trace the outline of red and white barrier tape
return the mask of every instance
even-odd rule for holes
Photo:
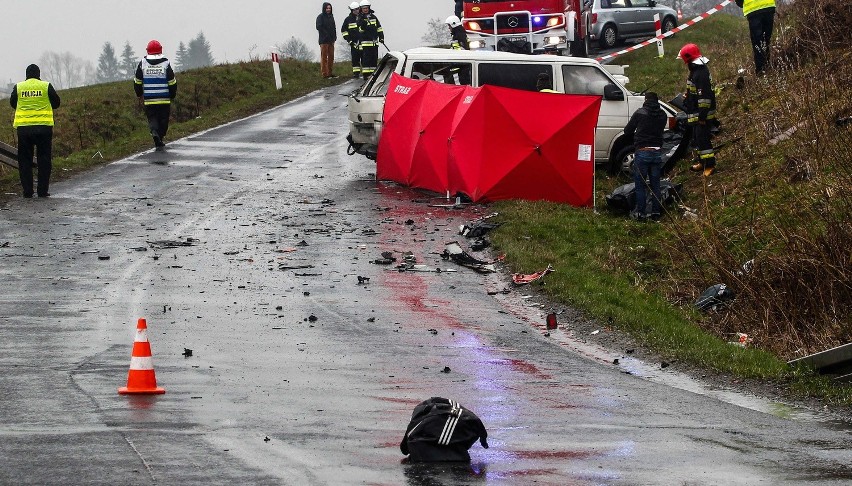
[[[733,0],[724,0],[719,4],[704,13],[669,31],[623,50],[594,59],[600,62],[606,60],[612,59],[616,57],[639,49],[675,34],[697,23],[713,14],[721,10]]]

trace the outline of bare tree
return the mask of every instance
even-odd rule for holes
[[[340,61],[351,61],[351,52],[350,45],[346,41],[342,39],[338,39],[335,45],[335,60]]]
[[[316,56],[314,52],[310,50],[302,40],[292,37],[290,39],[282,43],[277,44],[274,46],[282,58],[287,58],[304,61],[314,61]]]
[[[93,80],[96,72],[96,70],[92,62],[83,59],[75,56],[70,52],[59,53],[50,51],[45,51],[39,59],[43,79],[51,82],[58,89],[66,89],[84,85]]]
[[[421,41],[428,46],[432,46],[449,45],[451,40],[451,36],[447,26],[440,18],[432,18],[427,23],[427,32],[421,37]]]

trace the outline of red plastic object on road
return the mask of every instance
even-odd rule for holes
[[[526,275],[518,273],[512,275],[512,279],[514,284],[519,285],[525,285],[531,283],[540,279],[549,273],[555,271],[550,264],[548,265],[545,270],[532,274]]]
[[[123,395],[130,394],[164,394],[165,390],[157,386],[155,374],[153,367],[152,356],[150,344],[147,338],[147,324],[145,318],[138,319],[136,334],[133,347],[130,368],[126,387],[119,388],[118,393]]]

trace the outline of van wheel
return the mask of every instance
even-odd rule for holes
[[[617,42],[617,31],[616,27],[612,24],[607,24],[603,29],[601,33],[600,44],[601,48],[606,49],[615,47]]]
[[[632,173],[635,154],[635,147],[632,145],[628,145],[617,151],[615,157],[610,161],[610,165],[607,172],[609,176],[615,176],[632,179]]]

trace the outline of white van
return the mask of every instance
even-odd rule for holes
[[[528,55],[489,51],[466,51],[432,48],[415,48],[404,52],[392,51],[382,59],[374,75],[349,96],[350,153],[360,153],[374,160],[381,132],[384,101],[393,72],[414,79],[432,79],[443,83],[471,85],[477,87],[485,84],[518,89],[535,91],[537,79],[541,73],[550,74],[554,91],[565,93],[603,96],[596,133],[595,160],[613,174],[631,168],[634,149],[624,136],[623,129],[633,112],[642,106],[645,97],[635,95],[623,86],[630,81],[624,74],[624,66],[602,65],[593,59],[547,55]],[[680,144],[682,135],[671,129],[664,152],[664,160],[673,162],[685,152],[686,144]],[[660,102],[670,118],[669,128],[676,129],[678,110],[670,105]],[[541,114],[546,117],[548,106],[541,106]]]

